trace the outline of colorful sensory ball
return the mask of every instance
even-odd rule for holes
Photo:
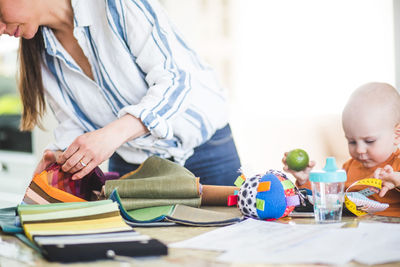
[[[247,179],[243,174],[239,176],[235,183],[236,186],[240,187],[237,196],[237,204],[243,215],[254,218],[263,219],[277,219],[289,215],[300,202],[299,197],[295,191],[295,186],[287,177],[284,173],[274,170],[270,170],[263,175],[256,175]]]

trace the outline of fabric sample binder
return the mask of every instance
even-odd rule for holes
[[[103,201],[61,203],[57,203],[42,205],[18,205],[18,212],[25,234],[30,240],[39,246],[42,251],[43,256],[50,261],[70,262],[95,260],[99,259],[110,258],[117,256],[138,256],[161,255],[167,254],[167,247],[159,241],[138,233],[126,224],[119,213],[118,205],[110,200],[101,200]]]

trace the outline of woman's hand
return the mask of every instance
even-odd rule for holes
[[[374,177],[382,180],[382,187],[379,193],[379,197],[384,197],[385,194],[390,190],[396,187],[400,187],[400,172],[394,172],[394,171],[392,167],[393,166],[387,165],[383,168],[377,168],[374,173]]]
[[[72,143],[60,156],[57,160],[58,163],[62,165],[62,171],[73,173],[72,180],[80,179],[89,174],[92,170],[110,157],[114,153],[117,148],[130,139],[135,138],[147,132],[147,128],[143,125],[141,121],[130,115],[126,115],[98,130],[84,134],[76,138]]]
[[[296,179],[296,183],[299,187],[300,186],[304,184],[308,181],[310,172],[315,165],[316,164],[315,161],[309,161],[309,163],[307,167],[304,170],[300,171],[295,171],[289,168],[286,162],[286,158],[288,154],[288,152],[285,152],[284,155],[283,159],[282,157],[282,162],[284,165],[283,169],[284,171],[292,174]]]
[[[34,175],[38,174],[45,170],[51,164],[56,162],[60,154],[61,156],[62,151],[56,151],[46,150],[43,154],[42,158],[38,164],[34,172]]]

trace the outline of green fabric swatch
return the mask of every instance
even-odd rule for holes
[[[127,210],[150,207],[178,204],[182,204],[195,207],[199,207],[201,203],[201,199],[198,190],[198,184],[194,175],[188,170],[182,166],[169,160],[164,159],[154,156],[152,156],[142,163],[137,171],[127,175],[124,179],[106,181],[105,188],[105,195],[109,197],[114,189],[117,189],[119,195],[123,206]]]
[[[19,210],[20,218],[22,223],[33,222],[41,222],[61,220],[71,220],[74,218],[95,217],[99,217],[99,214],[110,213],[114,212],[119,211],[117,204],[111,201],[108,203],[103,202],[102,201],[103,205],[92,205],[88,207],[84,207],[80,206],[73,209],[56,210],[50,210],[46,213],[41,212],[34,214],[36,213],[27,214],[23,211]]]
[[[118,192],[121,198],[175,198],[190,198],[199,197],[196,180],[196,178],[190,171],[176,163],[168,160],[153,156],[147,159],[141,166],[137,172],[135,172],[124,179],[106,181],[105,188],[105,193],[108,198],[113,190],[113,189],[118,188]]]
[[[132,179],[115,180],[107,181],[105,188],[106,195],[108,198],[113,189],[117,188],[121,198],[158,198],[156,199],[165,198],[192,198],[199,197],[195,178],[189,180],[187,177],[183,177],[171,175],[165,175],[152,178]]]
[[[109,198],[119,204],[122,217],[127,221],[137,223],[170,222],[194,226],[219,226],[232,224],[241,220],[241,215],[239,209],[236,215],[225,213],[201,209],[179,204],[138,209],[135,210],[127,211],[122,204],[119,196],[117,190],[114,190]]]
[[[146,208],[128,211],[127,213],[135,220],[140,221],[151,221],[162,216],[168,215],[171,214],[174,208],[174,205],[168,205],[166,206],[159,206]]]
[[[201,203],[201,199],[199,198],[195,198],[173,199],[150,199],[122,198],[121,201],[122,204],[126,210],[131,210],[145,208],[149,207],[162,206],[168,205],[181,204],[193,207],[200,207]]]
[[[108,203],[112,203],[112,201],[110,200],[100,200],[102,201],[80,202],[57,203],[46,204],[28,205],[24,204],[20,205],[18,205],[18,213],[20,214],[22,213],[26,215],[27,214],[33,214],[46,213],[54,211],[58,211],[71,210],[81,208],[85,208],[97,206],[100,206]]]

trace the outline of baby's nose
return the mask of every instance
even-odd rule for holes
[[[358,145],[356,149],[356,150],[358,154],[362,154],[366,153],[366,148],[364,146],[360,145]]]

